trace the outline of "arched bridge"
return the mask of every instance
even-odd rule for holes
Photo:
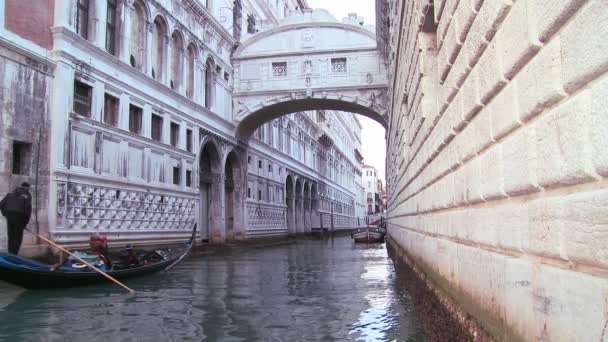
[[[292,18],[276,28],[254,35],[237,48],[233,55],[234,75],[234,116],[237,138],[246,141],[261,124],[286,114],[299,111],[329,109],[358,113],[372,118],[386,126],[386,108],[384,104],[388,86],[385,62],[377,50],[375,33],[360,25],[339,23],[324,10],[314,10]]]

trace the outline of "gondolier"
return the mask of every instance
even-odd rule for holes
[[[21,186],[15,189],[12,193],[8,193],[0,202],[0,211],[7,221],[8,243],[8,251],[13,254],[18,254],[22,241],[24,228],[29,222],[32,209],[32,197],[29,191],[30,187],[30,183],[24,182]]]

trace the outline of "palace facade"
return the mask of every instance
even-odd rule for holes
[[[309,10],[305,0],[240,1],[198,0],[78,0],[70,1],[0,0],[0,51],[3,89],[2,136],[0,147],[2,152],[0,196],[24,180],[36,185],[37,229],[63,243],[81,244],[93,232],[105,233],[113,241],[168,242],[184,238],[197,223],[201,241],[219,242],[262,236],[308,233],[313,228],[339,229],[352,227],[362,202],[360,157],[361,127],[353,114],[336,111],[298,111],[261,125],[247,142],[236,138],[233,108],[233,65],[230,57],[235,47],[255,34],[277,27],[285,20]],[[24,12],[31,13],[26,23],[22,17]]]

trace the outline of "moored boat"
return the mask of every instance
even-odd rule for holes
[[[378,226],[371,227],[360,227],[353,229],[352,233],[352,237],[355,242],[384,242],[385,234],[386,236],[386,231],[382,228]]]
[[[51,265],[9,253],[0,253],[0,279],[13,284],[30,289],[42,289],[75,287],[99,283],[108,282],[107,278],[91,269],[76,267],[72,264],[65,264],[51,271]],[[159,249],[152,252],[157,254],[157,258],[134,267],[126,268],[105,270],[107,274],[116,279],[124,279],[136,277],[168,269],[183,259],[192,248],[196,229],[195,225],[191,238],[182,247]]]

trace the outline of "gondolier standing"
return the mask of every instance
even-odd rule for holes
[[[0,202],[0,211],[7,221],[8,241],[8,251],[14,254],[18,254],[22,242],[23,232],[30,219],[32,208],[32,197],[29,191],[30,187],[30,183],[24,182],[21,186],[15,189],[12,193],[8,193]]]

